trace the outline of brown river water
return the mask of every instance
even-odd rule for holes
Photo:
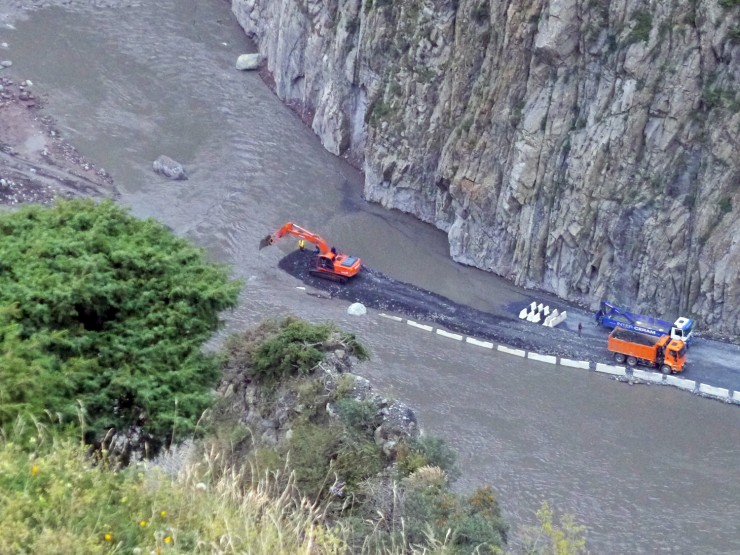
[[[373,311],[361,318],[346,315],[347,301],[315,298],[296,288],[300,283],[277,268],[278,260],[296,245],[287,239],[277,248],[256,251],[259,239],[290,219],[335,241],[340,250],[359,255],[373,268],[483,310],[500,311],[502,306],[527,300],[529,294],[489,274],[455,264],[449,258],[444,234],[406,215],[363,202],[361,174],[323,150],[313,133],[266,88],[257,75],[234,70],[236,56],[254,49],[235,22],[224,0],[99,1],[55,0],[44,2],[0,0],[0,43],[8,42],[0,58],[13,60],[13,76],[32,80],[64,135],[87,157],[113,174],[125,205],[137,216],[154,217],[205,248],[211,259],[228,263],[246,283],[240,307],[228,315],[227,331],[244,328],[266,317],[290,313],[315,321],[331,319],[358,335],[371,350],[372,360],[356,369],[389,394],[414,406],[424,429],[444,438],[460,452],[463,492],[485,481],[497,488],[512,529],[534,522],[534,511],[543,499],[585,524],[591,553],[740,554],[740,409],[664,387],[624,385],[593,373],[529,361],[443,338],[380,317]],[[191,179],[171,183],[151,171],[151,162],[163,153],[185,164]]]

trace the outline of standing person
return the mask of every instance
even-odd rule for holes
[[[579,322],[578,325],[578,336],[581,337],[582,329],[583,328],[582,323]]]
[[[298,246],[301,251],[305,250],[305,243],[304,239],[300,238],[298,242]]]

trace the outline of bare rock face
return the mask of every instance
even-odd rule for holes
[[[408,212],[448,232],[452,258],[505,276],[520,285],[547,289],[565,298],[593,304],[604,298],[670,319],[681,314],[699,317],[701,329],[740,338],[740,140],[740,9],[726,2],[681,0],[643,5],[630,0],[598,0],[586,4],[572,0],[522,1],[443,0],[396,2],[385,0],[231,0],[234,14],[265,56],[280,98],[313,112],[312,126],[328,150],[348,158],[364,168],[366,198]]]

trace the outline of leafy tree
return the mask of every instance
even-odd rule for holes
[[[90,440],[100,440],[110,429],[124,433],[136,427],[154,449],[174,433],[192,432],[198,417],[211,401],[211,390],[220,372],[215,358],[200,351],[203,344],[219,326],[219,312],[236,304],[240,284],[228,280],[227,269],[204,262],[203,253],[153,220],[138,220],[110,202],[75,201],[61,202],[53,208],[32,206],[0,216],[0,384],[0,428],[22,414],[41,415],[45,410],[64,422],[76,422],[78,406],[82,405]]]

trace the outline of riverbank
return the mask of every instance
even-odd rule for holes
[[[554,372],[552,366],[466,345],[381,319],[348,316],[346,300],[314,298],[295,288],[302,283],[277,267],[294,243],[257,252],[259,240],[289,220],[311,229],[382,273],[484,311],[533,300],[531,291],[521,291],[487,273],[451,262],[445,234],[408,216],[363,201],[361,178],[347,164],[328,154],[313,134],[271,94],[256,74],[234,70],[237,55],[252,50],[223,0],[166,0],[156,3],[109,0],[102,2],[43,0],[46,7],[14,21],[17,31],[0,30],[11,47],[2,56],[14,60],[13,71],[50,94],[45,108],[53,115],[67,140],[114,176],[123,204],[139,217],[153,217],[207,250],[210,259],[230,264],[246,286],[238,307],[229,316],[228,331],[243,330],[270,316],[292,314],[313,322],[334,321],[363,340],[372,354],[361,373],[380,389],[416,408],[420,421],[456,448],[466,475],[459,487],[470,491],[481,481],[495,484],[512,527],[535,522],[534,512],[544,498],[587,525],[590,549],[602,554],[673,552],[737,553],[740,545],[733,523],[739,518],[738,461],[732,446],[740,444],[740,410],[665,387],[627,387],[582,370]],[[151,172],[151,160],[164,153],[185,164],[190,180],[175,183]],[[0,0],[23,11],[30,2]]]
[[[0,205],[13,206],[25,203],[49,204],[57,197],[69,198],[87,196],[102,197],[116,197],[112,178],[104,168],[100,168],[80,154],[75,147],[65,140],[52,117],[44,111],[44,94],[37,92],[32,80],[15,77],[7,68],[0,75],[0,177]]]

